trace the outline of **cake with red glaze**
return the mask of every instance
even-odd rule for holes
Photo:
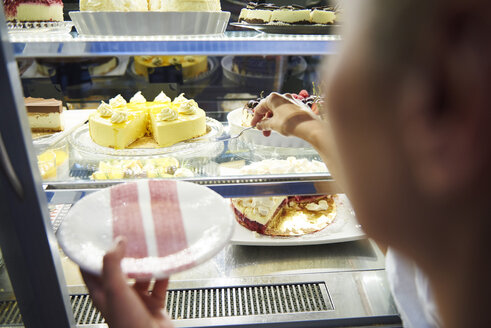
[[[322,97],[315,95],[310,95],[307,90],[302,90],[297,94],[290,94],[300,103],[301,103],[310,109],[314,114],[319,115],[320,113],[319,108],[323,105],[324,101]],[[256,107],[262,99],[264,99],[262,95],[255,100],[251,100],[243,107],[242,114],[242,118],[241,125],[246,127],[250,127],[252,119],[254,116],[254,112]]]
[[[6,19],[9,21],[19,21],[17,22],[33,21],[46,22],[63,21],[63,4],[62,0],[3,0]]]
[[[315,232],[323,229],[334,221],[336,214],[335,196],[327,195],[316,195],[312,196],[280,196],[266,197],[236,198],[232,199],[232,204],[236,218],[239,224],[250,230],[264,235],[275,236],[298,236]]]

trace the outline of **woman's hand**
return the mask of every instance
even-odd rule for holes
[[[115,328],[127,327],[130,328],[143,327],[147,328],[152,327],[158,327],[162,328],[173,327],[172,323],[163,309],[165,302],[166,294],[168,283],[168,279],[156,281],[151,292],[147,291],[151,282],[136,282],[131,288],[128,284],[126,278],[121,269],[121,261],[124,256],[126,246],[126,242],[120,238],[115,248],[111,250],[104,256],[102,277],[96,276],[86,272],[82,271],[82,275],[88,288],[94,304],[101,312],[110,327]]]
[[[265,136],[269,136],[272,129],[286,136],[293,135],[312,143],[312,132],[321,127],[320,120],[307,106],[293,98],[291,94],[282,95],[277,93],[272,93],[264,99],[256,106],[251,125],[262,131]]]

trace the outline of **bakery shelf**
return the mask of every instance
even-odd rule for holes
[[[263,55],[319,55],[336,53],[341,38],[336,35],[288,35],[233,31],[220,36],[158,37],[104,37],[100,36],[94,37],[80,36],[68,34],[55,35],[45,34],[11,34],[9,38],[13,46],[14,54],[17,58],[40,57],[54,57],[108,56],[123,55],[154,55],[158,54],[183,55],[255,55],[259,53]]]

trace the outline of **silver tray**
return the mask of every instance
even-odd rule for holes
[[[305,34],[322,35],[326,35],[339,34],[339,29],[340,25],[322,25],[318,24],[312,25],[308,25],[278,24],[260,24],[238,23],[231,23],[230,25],[242,28],[251,29],[261,32],[265,33],[276,34]]]
[[[89,12],[71,11],[69,14],[74,23],[79,34],[84,35],[119,36],[152,36],[201,35],[210,35],[223,34],[227,26],[231,12]]]
[[[148,157],[164,155],[184,156],[190,154],[194,154],[203,153],[210,154],[214,153],[218,142],[213,141],[218,137],[223,134],[223,125],[219,122],[213,119],[206,117],[207,133],[203,136],[175,144],[168,147],[154,148],[115,149],[101,146],[92,141],[90,136],[88,124],[85,124],[74,131],[70,134],[69,139],[70,144],[78,151],[86,154],[110,156],[119,158],[126,157]]]

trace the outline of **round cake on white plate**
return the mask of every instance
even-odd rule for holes
[[[180,12],[192,11],[199,12],[214,12],[221,11],[220,0],[80,0],[80,11],[119,11],[123,12],[140,11],[157,11]]]

